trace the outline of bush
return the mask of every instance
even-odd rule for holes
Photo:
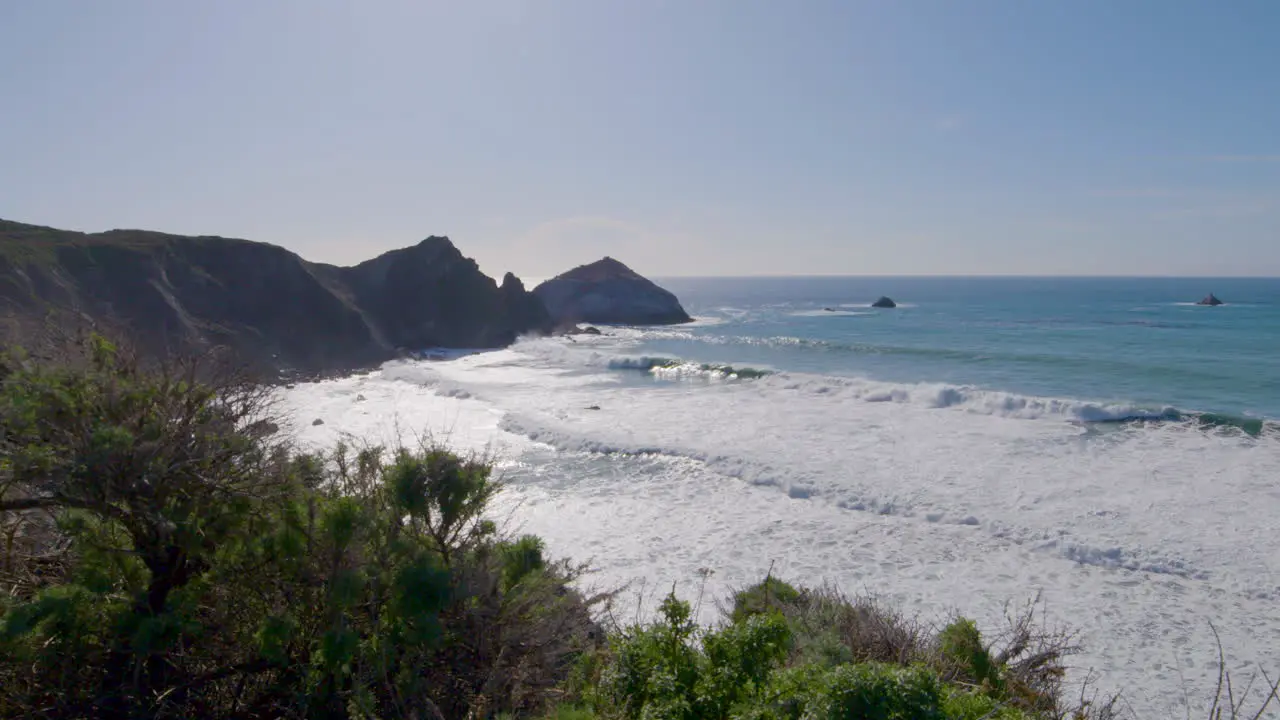
[[[579,655],[599,644],[600,630],[591,619],[593,602],[570,588],[580,569],[547,561],[538,538],[503,539],[483,515],[497,488],[487,463],[433,447],[395,450],[339,448],[324,455],[300,454],[271,441],[266,388],[205,372],[193,364],[146,370],[101,338],[92,338],[78,362],[48,364],[10,355],[0,366],[0,521],[7,537],[0,584],[0,717],[443,717],[536,712],[554,700]]]
[[[969,680],[993,693],[1000,693],[1003,689],[999,671],[988,650],[982,643],[980,632],[972,620],[961,617],[955,620],[943,629],[939,636],[939,649],[944,662],[950,662],[961,673],[965,674]]]
[[[832,587],[798,589],[772,576],[759,583],[734,593],[728,619],[733,623],[767,609],[781,614],[790,628],[795,639],[792,663],[814,663],[827,667],[856,662],[879,662],[895,664],[909,664],[927,659],[934,653],[931,640],[920,624],[880,605],[868,598],[851,599]]]
[[[943,685],[934,670],[918,665],[837,661],[837,656],[883,652],[888,645],[877,642],[813,656],[815,637],[838,646],[853,627],[863,630],[848,635],[858,643],[870,637],[908,638],[918,645],[920,635],[892,614],[872,612],[870,603],[850,604],[834,592],[799,589],[770,576],[761,583],[734,593],[726,625],[712,631],[699,629],[692,621],[689,606],[672,593],[661,603],[657,620],[617,631],[606,653],[592,656],[579,675],[574,696],[599,717],[640,718],[795,720],[802,718],[945,718]],[[894,646],[892,657],[909,654]],[[873,625],[878,633],[864,632]],[[911,653],[922,650],[912,644]]]
[[[750,707],[744,708],[737,717],[746,720],[949,720],[954,717],[946,712],[942,682],[930,669],[920,666],[897,666],[880,663],[861,663],[827,667],[816,665],[800,665],[775,673],[769,685]]]
[[[592,659],[604,669],[583,675],[598,680],[594,694],[589,679],[578,695],[597,717],[760,720],[879,719],[946,720],[1023,720],[1018,698],[1003,694],[998,669],[973,623],[960,618],[935,636],[866,600],[851,602],[830,590],[796,589],[770,577],[760,584],[735,593],[727,624],[714,631],[701,631],[690,621],[689,606],[671,594],[662,602],[658,620],[619,632],[606,655]],[[840,644],[846,657],[874,655],[909,659],[906,663],[873,660],[835,661],[835,652],[812,653],[815,641]],[[1068,715],[1046,712],[1035,716],[1058,719]]]
[[[1019,614],[1011,614],[998,652],[986,644],[974,622],[960,617],[935,634],[919,621],[909,618],[866,597],[851,598],[830,587],[796,589],[771,576],[763,582],[735,593],[729,620],[746,616],[766,606],[784,617],[795,639],[790,663],[830,668],[849,664],[878,663],[901,666],[923,665],[932,669],[945,683],[957,683],[986,692],[1000,708],[1025,710],[1049,717],[1069,717],[1077,708],[1068,706],[1061,695],[1066,658],[1078,650],[1069,634],[1044,629],[1037,616],[1034,602]]]
[[[942,708],[942,689],[937,677],[932,671],[918,666],[900,667],[878,663],[864,663],[855,665],[842,665],[828,671],[817,692],[809,701],[805,717],[820,720],[945,720]]]
[[[689,605],[672,594],[661,603],[660,618],[651,625],[632,628],[621,633],[613,644],[612,653],[601,676],[602,695],[597,699],[604,708],[616,708],[627,718],[715,719],[728,717],[735,706],[754,696],[767,683],[770,673],[786,658],[790,645],[790,632],[777,614],[756,615],[701,637],[690,617]]]
[[[946,717],[951,720],[1026,720],[1030,717],[1021,710],[1004,705],[985,693],[959,690],[953,690],[943,701],[943,710]]]
[[[733,604],[729,619],[735,623],[744,621],[750,616],[770,611],[778,611],[795,603],[801,596],[800,592],[788,583],[769,575],[762,582],[735,593],[733,597]]]
[[[691,644],[696,626],[691,620],[689,604],[679,600],[673,594],[664,600],[659,609],[660,619],[649,627],[635,628],[617,641],[613,661],[605,671],[602,680],[605,697],[614,704],[629,718],[649,717],[692,718],[696,703],[694,691],[698,681],[700,657]]]

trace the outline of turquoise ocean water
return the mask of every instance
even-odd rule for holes
[[[688,311],[705,321],[676,333],[649,335],[640,351],[655,356],[710,363],[731,363],[783,371],[854,376],[895,383],[939,383],[1034,396],[1085,400],[1131,407],[1137,415],[1167,416],[1176,412],[1212,413],[1235,419],[1280,419],[1280,279],[1068,278],[817,277],[813,278],[667,278],[658,282],[679,296]],[[880,295],[891,296],[901,307],[877,311],[868,306]],[[1211,292],[1227,303],[1218,307],[1197,306],[1194,302]],[[1126,419],[1109,415],[1086,419]]]

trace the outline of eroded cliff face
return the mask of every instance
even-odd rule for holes
[[[0,220],[0,330],[36,327],[50,317],[102,325],[127,333],[146,353],[160,355],[226,345],[242,360],[259,367],[305,371],[328,371],[364,366],[394,357],[400,351],[431,347],[488,348],[506,346],[520,334],[549,330],[549,320],[540,302],[513,278],[500,287],[443,237],[431,237],[414,246],[391,252],[349,269],[310,263],[280,246],[218,237],[193,237],[129,230],[84,234]]]
[[[528,290],[520,279],[509,271],[504,277],[500,288],[506,310],[513,325],[520,328],[527,328],[519,332],[544,332],[550,329],[553,324],[549,313],[544,304],[538,297]]]
[[[539,285],[533,292],[542,301],[554,322],[559,325],[583,322],[602,324],[645,325],[663,325],[684,323],[692,321],[675,295],[648,280],[613,258],[607,257],[594,263],[577,267]]]
[[[511,343],[522,333],[547,330],[549,319],[541,304],[510,274],[501,287],[481,272],[474,261],[463,256],[447,238],[433,236],[412,247],[390,252],[352,268],[336,269],[340,282],[351,290],[356,304],[367,313],[373,325],[381,331],[389,343],[397,347],[416,349],[429,347],[484,348],[502,347]]]

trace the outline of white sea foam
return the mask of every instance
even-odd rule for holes
[[[704,327],[724,324],[728,322],[728,318],[721,316],[695,316],[691,322],[682,325],[680,326],[686,328],[697,327]]]
[[[1121,426],[1102,433],[1078,422],[1132,417],[1140,408],[1015,395],[947,385],[903,385],[781,373],[748,382],[714,377],[716,369],[627,355],[637,336],[622,333],[579,343],[544,339],[448,362],[392,364],[374,375],[295,387],[282,397],[303,442],[329,443],[345,432],[385,441],[408,430],[444,434],[463,449],[495,451],[506,460],[510,487],[501,507],[520,528],[543,535],[557,552],[595,561],[600,583],[647,579],[651,588],[679,581],[690,595],[696,594],[700,567],[717,571],[708,588],[714,595],[757,578],[770,566],[801,583],[835,582],[852,591],[869,590],[933,618],[958,609],[994,628],[1005,601],[1022,601],[1040,591],[1052,621],[1079,628],[1088,651],[1082,658],[1148,718],[1178,715],[1184,675],[1192,695],[1213,689],[1211,620],[1222,634],[1232,668],[1280,659],[1280,441],[1226,430],[1209,432],[1181,423]]]
[[[1123,403],[1109,403],[1060,398],[1033,397],[972,387],[933,383],[895,384],[854,377],[830,377],[776,372],[769,368],[733,363],[711,364],[685,362],[670,356],[616,355],[608,352],[574,353],[558,343],[538,342],[521,346],[524,351],[543,360],[554,360],[588,367],[647,371],[658,377],[722,379],[728,375],[724,368],[735,368],[773,376],[760,381],[770,389],[851,401],[901,403],[933,408],[955,408],[974,413],[1026,419],[1047,418],[1092,423],[1137,419],[1163,419],[1181,414],[1173,407],[1155,408]]]

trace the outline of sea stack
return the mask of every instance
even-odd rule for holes
[[[1225,304],[1212,293],[1206,297],[1199,301],[1196,305],[1207,306],[1217,306]]]
[[[886,296],[882,296],[872,304],[872,307],[877,308],[891,309],[897,307],[897,305],[893,300]]]
[[[579,323],[614,325],[667,325],[689,322],[693,319],[683,309],[675,295],[648,280],[613,258],[606,257],[597,262],[575,268],[537,286],[533,292],[543,303],[555,324],[562,327]]]

